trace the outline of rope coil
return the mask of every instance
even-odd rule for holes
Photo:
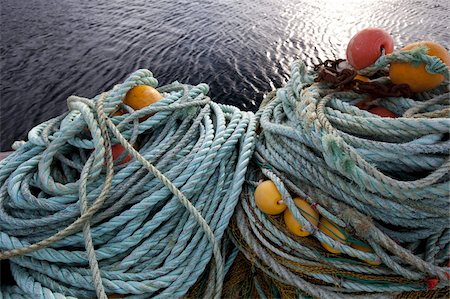
[[[0,259],[9,259],[16,286],[2,287],[2,295],[6,298],[29,296],[37,298],[105,298],[112,294],[133,296],[137,298],[182,297],[203,273],[210,259],[214,255],[213,273],[203,296],[218,298],[221,293],[223,277],[229,266],[225,260],[221,240],[237,202],[254,145],[255,118],[252,113],[240,111],[236,108],[211,102],[207,95],[209,87],[205,84],[190,86],[176,82],[159,88],[165,99],[135,112],[121,103],[128,90],[137,85],[157,86],[158,82],[148,70],[138,70],[122,84],[116,86],[110,91],[89,99],[73,96],[68,99],[69,112],[39,125],[30,131],[28,140],[0,164]],[[112,160],[111,146],[118,143],[122,145],[133,159],[124,165]],[[120,105],[130,113],[119,116],[109,116]],[[153,115],[141,122],[142,116]]]
[[[366,96],[353,91],[335,90],[330,83],[315,82],[319,70],[308,70],[302,62],[295,62],[292,67],[292,75],[286,86],[267,96],[257,113],[260,128],[254,155],[256,162],[250,166],[241,199],[232,222],[230,234],[235,243],[248,260],[274,281],[274,285],[282,284],[287,288],[294,289],[297,296],[309,295],[320,298],[342,298],[348,296],[366,298],[397,295],[408,291],[428,291],[428,278],[437,278],[436,289],[449,288],[450,230],[448,221],[449,197],[450,143],[448,133],[450,122],[448,113],[449,103],[448,82],[436,89],[413,98],[393,97],[376,99],[372,102],[403,116],[398,118],[382,118],[354,106]],[[282,217],[266,215],[257,208],[254,197],[255,187],[264,176],[273,181],[282,195],[283,201],[304,230],[312,233],[311,237],[296,237],[285,228]],[[312,225],[294,204],[294,195],[304,198],[324,217],[336,223],[346,239],[338,241],[338,236],[331,237]],[[433,72],[444,74],[448,79],[448,67],[443,68],[441,62],[422,53],[420,49],[413,53],[395,53],[381,57],[374,65],[361,72],[369,75],[384,68],[392,61],[420,60],[433,65]],[[327,253],[318,242],[340,251],[341,255]],[[356,249],[351,244],[359,245],[368,244],[372,249],[372,253]],[[375,267],[366,263],[380,261],[383,265]],[[274,291],[266,289],[265,297]]]

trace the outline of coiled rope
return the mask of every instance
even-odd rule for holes
[[[302,62],[295,62],[292,67],[292,76],[286,86],[267,96],[257,115],[260,121],[260,129],[255,152],[255,164],[249,168],[247,180],[235,214],[230,235],[247,259],[274,281],[295,289],[298,296],[309,295],[320,298],[364,297],[391,297],[407,291],[426,291],[433,287],[438,289],[449,287],[450,229],[449,224],[450,192],[449,175],[450,165],[448,68],[436,57],[429,57],[420,50],[410,53],[395,53],[381,57],[375,64],[361,73],[369,74],[386,67],[392,61],[426,62],[429,72],[444,74],[447,78],[445,84],[431,92],[419,94],[414,98],[393,97],[377,99],[373,102],[402,116],[398,118],[383,118],[358,108],[354,105],[369,96],[351,91],[336,91],[330,84],[314,81],[319,72],[308,70]],[[282,195],[283,200],[296,219],[313,236],[297,238],[286,229],[281,216],[269,216],[260,211],[255,204],[254,192],[259,180],[265,177],[273,181]],[[322,216],[331,220],[345,230],[347,242],[339,242],[319,230],[302,215],[292,200],[294,196],[304,197]],[[365,252],[351,247],[349,243],[370,245],[374,252]],[[318,241],[337,249],[344,254],[337,255],[326,252]],[[381,266],[371,266],[364,261],[383,262]],[[431,277],[438,285],[430,287],[427,282]],[[262,297],[270,295],[258,291]]]
[[[39,125],[30,131],[27,142],[19,144],[16,151],[0,163],[0,259],[8,259],[16,285],[1,288],[4,298],[30,297],[35,298],[107,298],[110,294],[131,296],[135,298],[174,298],[183,296],[198,279],[214,255],[212,270],[204,296],[218,298],[221,293],[223,277],[229,265],[225,264],[223,254],[226,250],[221,240],[237,203],[254,145],[255,116],[231,106],[217,104],[209,100],[207,84],[193,86],[176,83],[158,88],[165,98],[136,112],[121,103],[128,90],[137,85],[157,86],[158,82],[149,70],[138,70],[122,84],[116,86],[110,91],[89,99],[73,96],[68,99],[69,112]],[[133,159],[125,164],[118,163],[126,153],[113,162],[111,145],[121,144]],[[110,116],[120,106],[130,113],[120,116]]]

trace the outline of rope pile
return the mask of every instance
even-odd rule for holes
[[[450,165],[448,68],[437,58],[428,56],[419,50],[414,52],[398,52],[380,57],[375,64],[361,71],[360,74],[370,75],[385,68],[391,61],[405,61],[426,62],[428,71],[445,75],[446,79],[443,85],[429,92],[417,94],[413,98],[403,97],[374,98],[351,90],[337,90],[328,82],[316,82],[320,71],[307,69],[303,62],[295,62],[292,67],[292,76],[286,86],[267,96],[257,114],[260,125],[253,162],[249,168],[245,185],[230,228],[230,235],[248,260],[272,282],[272,286],[264,288],[255,283],[255,291],[261,298],[274,297],[281,293],[322,298],[340,298],[348,296],[366,298],[390,297],[411,292],[425,291],[419,296],[449,294],[450,227],[449,223],[450,193],[449,175]],[[255,204],[254,192],[260,181],[269,179],[275,183],[284,203],[304,230],[312,234],[307,237],[298,237],[287,230],[282,217],[265,215]],[[340,242],[324,233],[309,221],[292,200],[296,196],[303,198],[321,215],[319,223],[325,218],[334,222],[343,232],[347,241]],[[364,100],[368,100],[401,116],[397,118],[383,118],[354,106]],[[373,251],[355,249],[351,244],[368,244]],[[321,242],[342,253],[332,254],[322,248]],[[380,83],[388,81],[385,76],[377,79]]]
[[[252,113],[242,112],[236,108],[211,102],[208,96],[208,86],[204,84],[193,86],[175,83],[158,88],[165,98],[156,103],[136,111],[122,104],[123,98],[132,87],[139,85],[157,86],[158,82],[148,70],[138,70],[123,83],[91,99],[73,96],[68,99],[69,112],[39,125],[29,132],[28,141],[16,144],[16,151],[0,163],[0,259],[9,259],[11,271],[16,285],[1,287],[2,298],[99,298],[131,296],[135,298],[172,298],[184,296],[204,272],[210,260],[208,283],[203,293],[206,298],[218,298],[221,293],[223,278],[235,253],[225,259],[225,255],[230,252],[227,243],[221,241],[237,203],[254,145],[255,118]],[[119,143],[127,150],[113,162],[111,146]],[[128,114],[111,116],[118,107],[128,110]],[[133,159],[126,163],[119,163],[127,153]]]

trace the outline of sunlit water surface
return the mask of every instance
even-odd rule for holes
[[[371,26],[382,27],[392,34],[398,47],[414,41],[426,39],[449,45],[449,1],[376,0],[364,1],[297,0],[213,1],[171,0],[148,1],[114,0],[107,1],[1,0],[1,61],[1,150],[8,150],[14,140],[25,138],[27,131],[35,125],[65,111],[67,97],[73,94],[91,97],[121,81],[135,69],[149,68],[163,85],[175,80],[193,84],[204,82],[210,85],[212,98],[218,102],[232,104],[247,110],[255,110],[265,94],[288,80],[290,63],[296,59],[303,59],[310,65],[322,59],[344,58],[347,41],[360,29]]]

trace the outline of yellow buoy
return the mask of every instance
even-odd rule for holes
[[[319,226],[318,227],[320,231],[335,240],[341,243],[345,244],[347,239],[344,233],[336,224],[324,217],[323,216],[320,220]],[[337,254],[341,252],[325,243],[321,242],[321,245],[328,251]]]
[[[425,68],[425,63],[422,63],[416,66],[410,63],[404,62],[394,62],[390,64],[389,75],[393,83],[398,84],[406,84],[415,92],[424,92],[436,88],[443,82],[444,76],[440,74],[432,74],[427,72]],[[408,45],[401,49],[401,51],[409,51],[419,46],[423,46],[427,48],[427,55],[431,56],[435,56],[441,59],[446,65],[450,67],[450,54],[442,45],[429,41],[420,41]]]
[[[351,244],[351,247],[358,250],[365,252],[369,252],[371,253],[373,252],[372,248],[368,245],[364,244],[364,245],[355,244]],[[381,261],[375,261],[365,260],[365,262],[371,265],[372,265],[376,266],[381,264]]]
[[[128,91],[123,102],[127,105],[131,107],[135,110],[141,109],[158,101],[162,99],[163,97],[156,89],[150,86],[146,85],[139,85],[134,87]]]
[[[286,205],[278,202],[281,201],[282,197],[280,193],[275,185],[272,181],[268,180],[258,185],[255,191],[255,202],[258,208],[263,212],[270,215],[276,215],[282,213],[286,209]]]
[[[319,216],[318,212],[311,207],[308,202],[298,197],[293,199],[296,205],[300,210],[301,215],[307,219],[312,225],[317,226],[319,221]],[[284,212],[284,220],[287,227],[289,231],[298,236],[304,237],[310,235],[310,232],[304,230],[300,223],[296,221],[294,217],[292,212],[287,208]]]

